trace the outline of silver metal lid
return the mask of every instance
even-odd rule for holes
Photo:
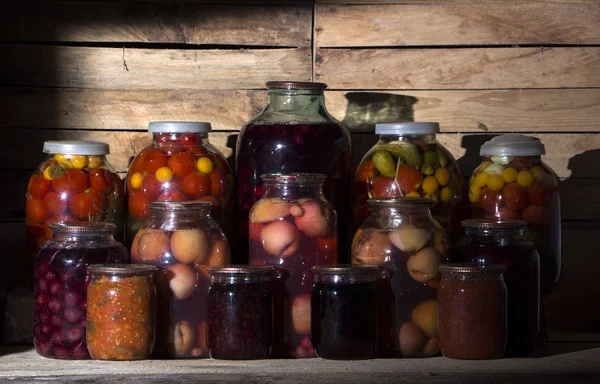
[[[488,219],[469,219],[461,221],[461,225],[466,228],[491,229],[500,229],[511,228],[526,227],[527,223],[522,220],[498,220],[496,221]]]
[[[368,199],[367,202],[370,206],[375,207],[406,207],[423,206],[430,207],[432,204],[432,200],[427,198],[417,197],[404,197],[402,198],[376,198]]]
[[[406,135],[431,134],[440,132],[440,128],[439,123],[435,122],[398,122],[396,123],[380,123],[376,124],[375,131],[376,134],[380,134],[387,135],[385,134],[398,135]]]
[[[231,274],[235,275],[246,274],[269,274],[274,272],[275,268],[272,266],[265,266],[243,265],[236,265],[232,266],[216,266],[207,268],[208,272],[212,274]]]
[[[92,264],[87,267],[87,271],[93,273],[117,274],[128,275],[147,275],[152,273],[158,271],[157,267],[152,265],[138,264]]]
[[[273,88],[292,89],[323,89],[327,88],[327,84],[318,82],[294,81],[270,81],[265,84],[269,89]]]
[[[480,149],[480,156],[537,156],[545,154],[545,147],[538,138],[522,135],[501,135],[493,138],[482,145]]]
[[[116,225],[112,223],[102,222],[92,222],[70,221],[71,222],[53,223],[49,225],[53,232],[66,233],[75,233],[82,234],[80,233],[101,232],[107,232],[112,233],[116,230]]]
[[[110,153],[109,147],[108,143],[93,141],[64,140],[65,141],[48,141],[44,142],[43,149],[44,153],[54,154],[75,155],[106,155]]]
[[[360,273],[372,273],[377,271],[380,269],[374,265],[364,265],[342,264],[336,265],[320,265],[314,266],[310,269],[316,273],[342,275]]]
[[[174,121],[151,121],[148,127],[148,131],[152,133],[209,133],[212,129],[211,124],[208,122],[175,121]]]
[[[485,264],[463,263],[454,263],[452,264],[442,264],[437,268],[441,272],[469,273],[478,274],[497,274],[506,272],[506,266],[499,264]]]

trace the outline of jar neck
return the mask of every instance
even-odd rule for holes
[[[114,236],[110,233],[70,233],[60,232],[54,231],[53,236],[53,241],[66,242],[73,242],[96,243],[110,243],[114,241]]]
[[[380,206],[371,206],[371,216],[394,216],[413,215],[428,216],[430,215],[430,211],[428,206],[404,206],[400,207]]]
[[[200,148],[204,145],[210,144],[209,143],[208,133],[204,132],[200,133],[188,132],[154,132],[152,135],[152,146],[168,153],[175,153],[180,152],[184,149],[187,150],[195,148]]]
[[[322,191],[322,183],[314,183],[301,185],[295,184],[273,183],[268,182],[264,184],[264,198],[271,198],[276,197],[288,200],[294,200],[300,198],[313,198],[319,200],[326,200]]]
[[[206,208],[181,210],[155,210],[151,209],[151,221],[154,223],[160,222],[162,229],[168,230],[175,229],[186,224],[191,224],[195,227],[208,227],[208,222],[212,220],[210,214],[210,207]],[[207,224],[205,225],[197,225],[199,224]]]
[[[232,274],[215,274],[211,275],[211,282],[218,284],[235,284],[258,283],[265,283],[269,282],[272,278],[272,273],[256,273],[238,274],[240,273]]]
[[[447,272],[441,272],[442,280],[447,280],[467,282],[496,282],[496,283],[504,281],[502,272],[494,273],[465,273],[449,271]]]
[[[524,238],[525,227],[497,228],[481,228],[465,227],[464,230],[465,236],[476,239],[479,239],[484,241],[507,240]]]
[[[379,135],[379,143],[387,143],[397,141],[406,141],[415,142],[421,144],[432,144],[437,142],[435,133],[428,134],[383,134]]]
[[[326,113],[324,97],[324,90],[320,89],[290,89],[274,88],[268,90],[268,102],[264,112],[271,112],[290,113],[302,115],[312,115]]]

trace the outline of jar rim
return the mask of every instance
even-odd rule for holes
[[[522,220],[501,220],[479,219],[469,219],[461,221],[461,225],[465,228],[490,229],[504,229],[519,228],[523,228],[527,227],[527,223]]]
[[[53,223],[49,225],[54,233],[80,233],[80,234],[96,232],[108,232],[113,233],[117,227],[114,223],[102,222],[93,222],[71,221],[66,221],[68,222]]]
[[[109,154],[110,152],[109,144],[97,141],[73,140],[61,140],[59,141],[46,141],[43,145],[43,152],[50,154],[79,155],[98,155],[100,156]]]
[[[206,268],[211,275],[258,275],[271,274],[276,270],[273,266],[266,266],[244,265],[234,265],[230,266],[214,266]]]
[[[326,180],[327,176],[325,174],[317,173],[300,173],[271,173],[263,174],[260,176],[264,183],[277,183],[293,185],[310,184],[317,184],[322,183]]]
[[[506,272],[506,267],[501,264],[486,264],[464,263],[450,263],[448,264],[443,264],[439,265],[438,269],[441,273],[445,272],[458,273],[483,274],[498,274]]]
[[[194,121],[151,121],[148,126],[148,131],[152,133],[207,133],[212,131],[212,127],[210,122]]]
[[[161,211],[159,212],[168,211],[166,212],[178,211],[197,210],[210,208],[212,207],[212,203],[208,201],[203,201],[195,200],[193,201],[183,201],[179,202],[165,201],[157,201],[148,203],[148,206],[151,211]]]
[[[143,275],[150,274],[154,272],[158,271],[158,267],[152,265],[142,264],[92,264],[87,267],[87,270],[91,273],[123,274],[130,274]]]
[[[329,86],[325,83],[319,82],[297,81],[267,81],[266,84],[267,88],[271,89],[275,88],[276,89],[325,89]]]
[[[333,264],[329,265],[317,265],[312,267],[311,270],[315,273],[331,275],[349,275],[359,273],[368,273],[377,272],[379,269],[379,267],[372,265],[338,264]]]
[[[368,204],[373,207],[417,207],[415,206],[431,207],[432,203],[431,199],[420,197],[404,197],[402,198],[372,198],[367,200]]]

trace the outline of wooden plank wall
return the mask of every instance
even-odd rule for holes
[[[23,232],[24,190],[30,172],[43,158],[41,151],[44,140],[85,138],[109,142],[112,152],[108,160],[123,174],[131,157],[151,141],[146,129],[150,120],[201,120],[213,122],[212,142],[231,159],[238,129],[251,117],[259,112],[266,102],[265,81],[284,79],[321,81],[330,84],[326,95],[328,110],[353,131],[354,159],[358,161],[373,142],[375,121],[439,121],[443,130],[438,139],[456,155],[465,176],[479,163],[478,147],[493,135],[512,131],[539,137],[547,147],[546,162],[560,175],[563,204],[564,276],[560,287],[549,300],[550,327],[557,330],[597,331],[600,320],[600,265],[595,259],[600,246],[599,222],[600,164],[600,6],[599,0],[546,1],[388,0],[353,1],[329,0],[281,2],[269,1],[190,2],[150,1],[16,1],[0,14],[0,126],[3,140],[0,155],[0,216],[3,242],[16,251],[4,256],[3,266],[11,258],[18,257]]]

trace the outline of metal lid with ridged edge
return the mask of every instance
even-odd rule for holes
[[[545,147],[539,139],[533,137],[522,135],[501,135],[493,138],[482,145],[480,149],[480,156],[537,156],[545,154]]]
[[[207,122],[178,121],[177,121],[151,121],[148,126],[148,131],[152,133],[207,133],[212,131],[211,123]]]
[[[346,274],[363,273],[365,272],[370,273],[378,271],[380,269],[374,265],[364,265],[342,264],[334,264],[332,265],[320,265],[314,266],[310,269],[315,273],[328,274],[334,274],[339,275]]]
[[[123,275],[149,275],[157,271],[158,271],[158,267],[152,265],[138,264],[92,264],[87,267],[87,271],[91,273],[100,274]]]
[[[431,199],[419,197],[404,197],[402,198],[372,198],[367,200],[368,204],[373,207],[414,207],[416,206],[431,207],[432,203]]]
[[[58,223],[53,223],[49,225],[54,233],[59,233],[82,234],[95,232],[99,232],[114,233],[116,225],[112,223],[102,222],[91,222],[71,221],[66,222]]]
[[[522,220],[500,220],[496,221],[487,219],[469,219],[461,221],[461,225],[465,228],[490,229],[504,229],[526,227],[527,223]]]
[[[270,173],[261,175],[261,179],[262,179],[264,183],[277,183],[293,185],[310,184],[318,184],[322,183],[326,180],[327,176],[325,174],[317,173]]]
[[[327,84],[318,82],[294,81],[270,81],[266,83],[267,88],[272,89],[325,89],[329,86]]]
[[[152,202],[148,203],[148,206],[151,211],[181,211],[200,210],[209,209],[212,207],[212,203],[208,201],[199,201],[182,201],[178,202],[166,201],[160,201]]]
[[[399,122],[395,123],[377,123],[375,129],[375,133],[384,135],[388,134],[395,135],[421,135],[439,133],[440,129],[439,123],[435,122]]]
[[[106,155],[110,153],[109,145],[107,143],[95,141],[73,140],[66,140],[62,141],[46,141],[43,145],[43,152],[50,154],[77,155],[94,155],[99,156]]]
[[[233,265],[231,266],[216,266],[208,267],[207,269],[210,274],[242,275],[253,274],[272,274],[276,269],[272,266],[266,266],[244,265]]]
[[[457,273],[482,274],[500,274],[506,272],[506,267],[501,264],[485,264],[463,263],[454,263],[450,264],[443,264],[439,265],[438,270],[442,273],[446,272]]]

